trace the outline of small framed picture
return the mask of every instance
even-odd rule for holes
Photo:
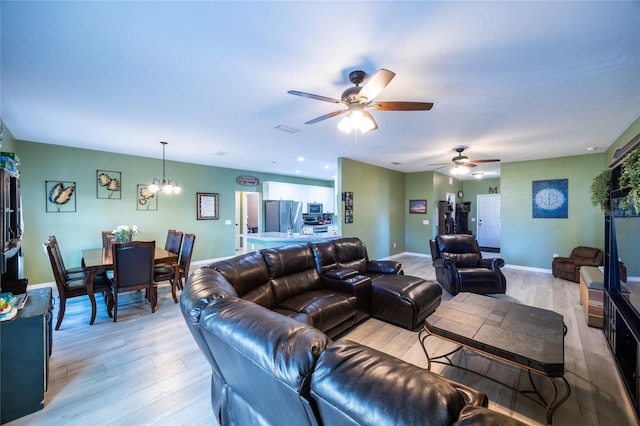
[[[158,197],[152,192],[148,188],[148,184],[138,184],[137,187],[136,207],[138,211],[158,211]]]
[[[121,172],[104,170],[97,170],[96,175],[96,193],[98,199],[121,199]]]
[[[410,200],[409,203],[409,213],[412,214],[426,214],[427,210],[427,200],[425,199],[420,199],[418,200]]]
[[[52,212],[56,213],[67,212],[76,212],[76,198],[75,194],[76,186],[76,182],[60,181],[45,181],[46,191],[46,212]]]
[[[196,195],[197,197],[197,220],[215,220],[219,219],[218,212],[218,193],[201,193],[199,191]]]

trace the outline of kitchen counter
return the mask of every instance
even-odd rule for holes
[[[255,233],[239,234],[239,236],[245,239],[245,249],[252,251],[268,248],[277,247],[290,244],[294,244],[304,242],[316,241],[337,236],[339,236],[329,232],[313,234],[298,234],[288,235],[287,233],[271,232],[264,232],[262,233]]]

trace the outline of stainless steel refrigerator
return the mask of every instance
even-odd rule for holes
[[[303,224],[302,207],[302,202],[285,200],[265,200],[265,232],[279,232],[286,233],[290,231],[294,233],[301,233]]]

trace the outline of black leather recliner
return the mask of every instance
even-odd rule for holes
[[[472,235],[464,234],[454,234],[452,235],[439,235],[434,239],[430,240],[431,255],[436,274],[436,279],[445,290],[454,295],[460,292],[468,292],[482,294],[504,294],[506,290],[506,279],[500,269],[506,264],[502,258],[493,258],[483,259],[478,243]]]

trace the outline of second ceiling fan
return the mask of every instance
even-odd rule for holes
[[[377,123],[367,108],[385,111],[409,111],[430,110],[434,104],[426,102],[390,101],[374,102],[374,98],[387,86],[396,74],[386,69],[380,69],[368,79],[364,85],[360,86],[368,75],[362,70],[352,71],[349,75],[349,80],[356,86],[346,89],[342,94],[341,99],[337,99],[293,90],[289,90],[287,93],[294,95],[327,102],[346,105],[347,109],[335,111],[329,113],[308,121],[304,124],[313,124],[326,119],[346,113],[347,115],[338,126],[341,130],[348,132],[354,129],[364,132],[378,129]]]
[[[485,163],[500,162],[500,159],[484,159],[470,160],[468,156],[462,154],[467,147],[458,147],[453,150],[459,154],[455,156],[450,160],[452,161],[447,163],[429,164],[432,166],[442,166],[437,168],[442,168],[448,166],[452,166],[451,173],[455,175],[463,175],[469,172],[469,168],[475,167],[479,164]]]

